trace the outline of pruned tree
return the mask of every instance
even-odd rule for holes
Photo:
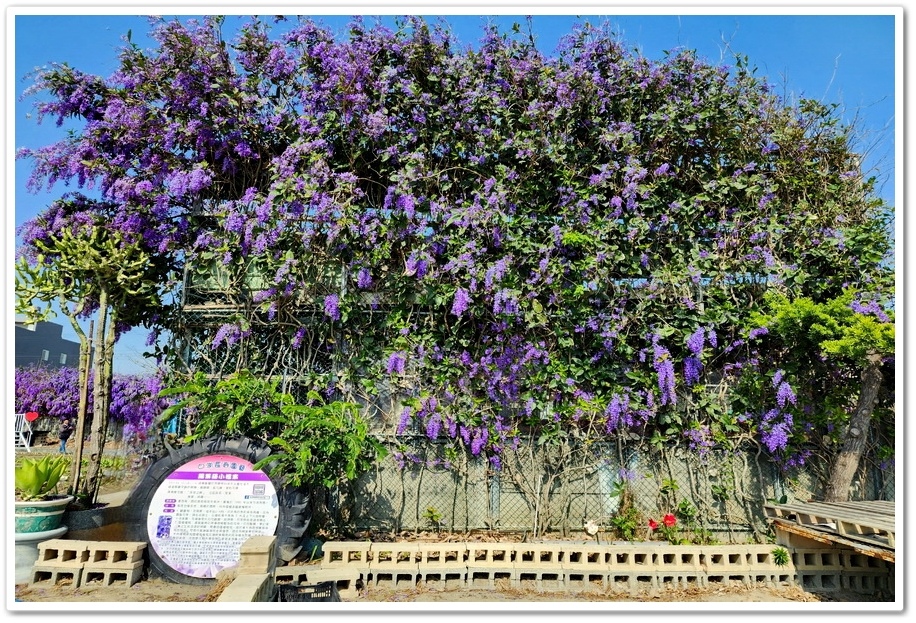
[[[120,330],[146,323],[163,309],[162,288],[168,280],[168,264],[150,254],[143,240],[109,228],[106,214],[114,207],[109,203],[93,201],[81,196],[70,196],[55,202],[26,229],[24,253],[18,262],[16,286],[17,309],[32,318],[47,317],[51,301],[57,301],[73,324],[78,327],[77,317],[94,316],[95,328],[92,354],[88,353],[89,340],[82,331],[78,332],[81,342],[80,372],[81,388],[87,385],[90,355],[93,368],[93,411],[88,450],[89,466],[84,480],[80,478],[80,456],[83,444],[82,436],[78,440],[77,467],[72,474],[71,489],[83,504],[95,503],[101,476],[101,461],[107,439],[112,390],[114,349]],[[81,389],[80,408],[85,409],[85,396]],[[78,424],[78,433],[83,433],[83,421]]]

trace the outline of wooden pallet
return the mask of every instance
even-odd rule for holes
[[[776,505],[765,504],[766,517],[773,519],[777,518],[839,535],[844,537],[894,549],[895,545],[895,503],[886,501],[866,502],[853,502],[832,503],[822,502],[804,502]]]
[[[884,560],[891,563],[895,563],[895,550],[882,545],[870,545],[860,540],[847,539],[833,532],[823,530],[817,527],[804,526],[791,521],[772,517],[771,522],[776,529],[777,535],[781,532],[794,534],[831,546],[843,546],[864,555]]]

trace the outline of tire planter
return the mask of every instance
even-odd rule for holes
[[[310,499],[304,492],[274,479],[263,471],[253,470],[252,465],[269,456],[271,448],[264,443],[246,438],[229,439],[218,437],[198,441],[178,449],[170,448],[168,454],[151,465],[123,505],[129,540],[146,541],[152,577],[161,577],[178,583],[208,585],[214,583],[219,570],[238,564],[238,547],[250,536],[273,535],[277,537],[276,558],[287,563],[300,552],[311,517]]]
[[[15,534],[21,534],[36,533],[56,530],[61,526],[64,514],[68,506],[75,497],[70,495],[44,499],[23,501],[15,500]]]

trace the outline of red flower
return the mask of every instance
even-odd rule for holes
[[[649,526],[652,531],[653,529],[653,531],[657,529],[659,524],[654,519],[650,519],[648,523]]]
[[[673,527],[676,523],[676,519],[674,515],[669,513],[664,516],[663,521],[664,525],[669,528]]]

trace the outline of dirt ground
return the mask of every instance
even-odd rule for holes
[[[356,598],[346,598],[341,601],[354,603],[377,602],[578,602],[648,602],[653,603],[676,602],[816,602],[839,601],[874,601],[854,594],[816,594],[806,592],[796,587],[764,588],[719,587],[659,590],[636,596],[618,593],[584,592],[538,592],[512,588],[507,586],[495,591],[474,589],[434,590],[419,586],[412,589],[362,589]],[[158,579],[142,580],[129,588],[122,586],[91,586],[75,588],[68,583],[61,583],[52,587],[32,587],[21,585],[16,586],[16,601],[28,602],[215,602],[224,587],[219,585],[211,587],[177,584]]]
[[[437,590],[420,585],[409,589],[359,589],[357,598],[343,598],[342,601],[355,603],[376,602],[458,602],[462,603],[483,602],[643,602],[657,603],[674,602],[849,602],[880,601],[878,598],[840,591],[825,593],[809,593],[797,587],[757,587],[753,588],[717,586],[683,589],[660,589],[635,596],[628,593],[591,591],[577,593],[565,592],[540,592],[504,586],[495,590],[465,589]],[[19,602],[94,602],[98,603],[167,602],[215,602],[226,585],[218,583],[210,586],[180,584],[157,578],[142,580],[129,587],[115,585],[74,587],[69,581],[62,581],[54,586],[31,587],[27,584],[15,585],[15,599]],[[136,482],[142,470],[104,479],[100,488],[100,496],[130,490]]]

